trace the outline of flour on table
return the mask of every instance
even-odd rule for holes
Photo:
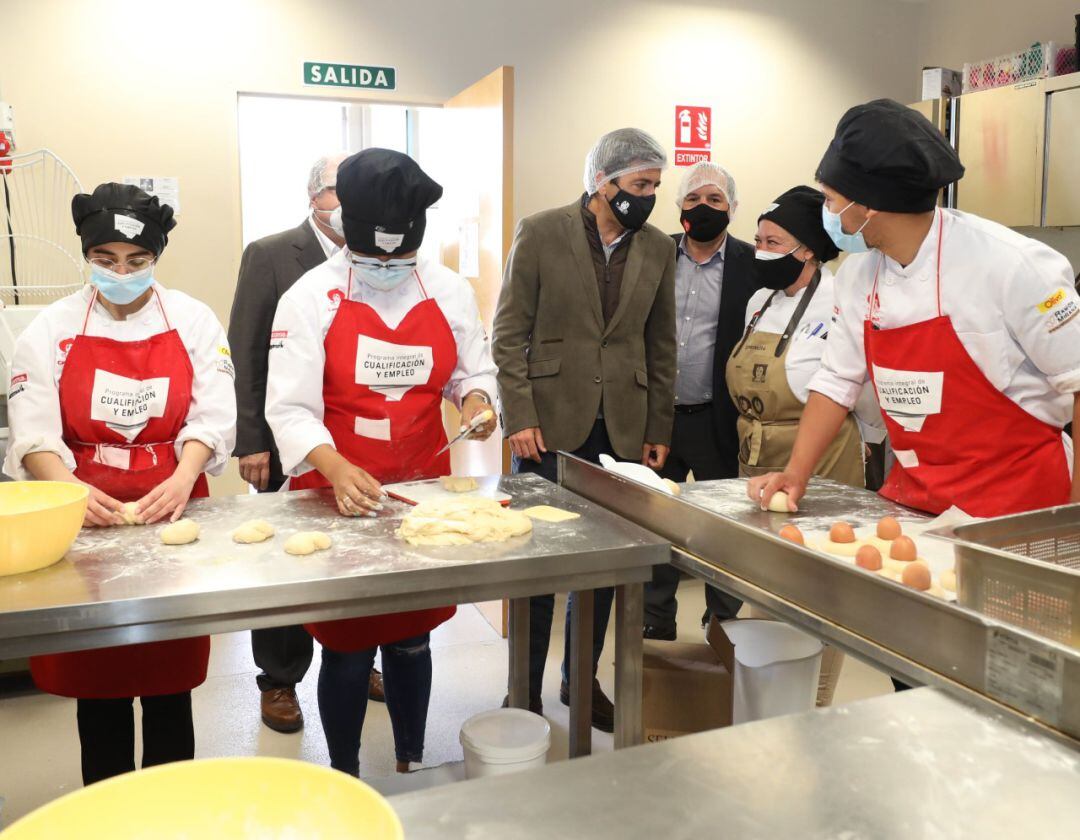
[[[523,513],[506,509],[492,499],[470,496],[466,497],[424,501],[414,507],[403,519],[396,535],[413,545],[465,545],[477,542],[500,542],[532,532],[531,519]]]

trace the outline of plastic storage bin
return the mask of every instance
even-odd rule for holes
[[[786,624],[777,621],[748,619],[725,622],[722,626],[734,647],[735,668],[733,686],[734,691],[732,718],[734,724],[783,715],[810,711],[815,708],[823,647],[820,641]]]

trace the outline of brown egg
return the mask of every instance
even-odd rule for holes
[[[854,531],[851,525],[845,522],[837,522],[831,526],[829,534],[830,540],[835,543],[851,543],[855,542],[855,536]]]
[[[901,582],[905,585],[921,591],[928,591],[931,587],[931,574],[929,569],[923,562],[913,562],[905,566],[901,574]]]
[[[779,532],[779,537],[801,545],[805,545],[803,534],[795,525],[787,524],[782,527]]]
[[[889,541],[894,540],[901,535],[902,531],[900,524],[894,517],[886,516],[879,521],[876,532],[878,538]]]
[[[877,571],[881,569],[883,564],[882,558],[880,552],[876,547],[869,545],[864,545],[859,548],[856,554],[855,559],[856,565],[870,571]]]
[[[890,558],[896,560],[906,562],[916,561],[917,557],[917,551],[914,541],[909,537],[905,536],[901,536],[893,540],[889,554]]]

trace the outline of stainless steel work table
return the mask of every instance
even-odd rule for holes
[[[1080,821],[1080,752],[1040,736],[1018,721],[974,708],[935,689],[925,688],[796,716],[782,717],[679,738],[512,775],[478,780],[390,798],[410,840],[582,838],[597,840],[736,838],[872,838],[878,840],[921,838],[1074,838]]]
[[[511,693],[514,705],[527,706],[528,654],[528,596],[565,591],[580,592],[572,630],[572,755],[590,750],[591,634],[578,631],[591,626],[592,589],[616,586],[616,745],[640,743],[642,582],[651,579],[651,567],[670,558],[668,542],[535,475],[500,477],[499,488],[512,496],[514,509],[546,504],[580,513],[581,518],[558,524],[535,521],[532,534],[505,542],[449,547],[412,547],[394,535],[407,506],[391,500],[376,518],[346,519],[338,514],[330,490],[211,498],[191,502],[186,516],[202,526],[198,543],[170,548],[160,542],[158,526],[84,530],[65,559],[46,570],[0,578],[0,658],[85,649],[511,597],[510,648]],[[321,530],[333,537],[333,548],[304,557],[286,555],[281,545],[291,532]],[[231,539],[232,530],[248,519],[264,519],[277,526],[276,538],[260,545],[237,545]]]

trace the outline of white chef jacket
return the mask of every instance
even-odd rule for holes
[[[864,351],[863,324],[869,313],[869,296],[880,265],[875,323],[884,330],[936,318],[938,219],[943,217],[941,260],[941,307],[974,363],[996,388],[1032,415],[1060,429],[1072,418],[1073,394],[1080,390],[1080,298],[1075,291],[1073,271],[1066,257],[1045,245],[980,217],[953,210],[940,210],[914,261],[905,268],[876,250],[848,257],[836,277],[836,308],[820,370],[811,379],[809,388],[851,408],[868,378]]]
[[[324,424],[323,373],[325,362],[324,340],[337,311],[336,290],[344,296],[349,279],[348,249],[341,249],[325,262],[303,275],[281,298],[275,316],[270,347],[265,415],[279,449],[284,474],[298,476],[313,469],[304,459],[309,452],[323,444],[334,446],[331,434]],[[473,290],[464,278],[442,265],[421,258],[416,269],[428,297],[433,298],[449,324],[457,345],[457,362],[444,391],[445,398],[460,406],[463,396],[476,388],[496,399],[496,370]],[[353,272],[349,300],[371,305],[390,329],[396,328],[410,310],[424,299],[423,293],[413,277],[387,292],[370,288]]]
[[[67,352],[60,345],[82,332],[93,288],[89,285],[45,308],[16,340],[8,407],[11,439],[3,466],[4,473],[19,481],[33,477],[21,465],[26,454],[41,452],[55,452],[69,469],[75,469],[75,458],[63,439],[58,386]],[[155,284],[164,310],[189,354],[193,367],[192,400],[189,413],[175,443],[178,458],[186,440],[198,440],[213,451],[204,471],[217,476],[224,471],[235,442],[236,411],[233,364],[225,331],[210,308],[187,294]],[[147,305],[120,322],[96,301],[84,334],[124,341],[141,341],[167,330],[156,296],[152,295]]]
[[[819,370],[830,332],[834,305],[835,277],[828,268],[822,267],[819,285],[790,340],[785,360],[785,371],[789,386],[797,398],[805,404],[809,396],[811,378]],[[755,326],[757,331],[782,334],[809,287],[804,287],[790,297],[783,291],[760,289],[750,299],[746,313],[746,325],[771,296],[773,301]],[[853,409],[865,441],[878,444],[885,438],[885,427],[872,384],[867,381],[860,390]]]

